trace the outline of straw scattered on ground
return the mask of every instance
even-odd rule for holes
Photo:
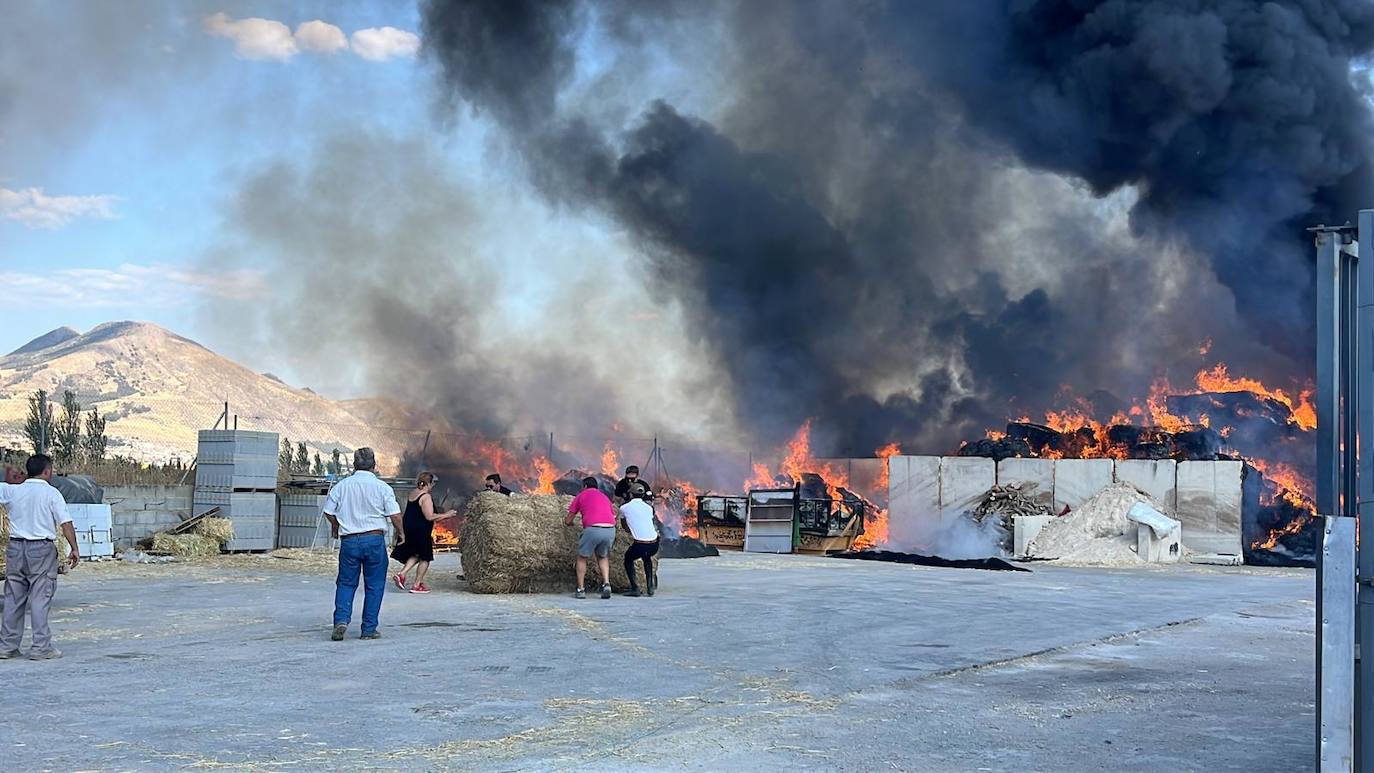
[[[567,592],[574,587],[573,569],[581,530],[580,525],[564,526],[564,520],[572,497],[564,495],[505,496],[494,492],[483,492],[469,500],[460,539],[462,565],[471,590],[478,593],[542,593]],[[610,558],[611,584],[616,589],[628,589],[629,582],[623,566],[623,556],[633,541],[624,531],[618,529]],[[589,591],[598,585],[596,560],[588,559],[587,586]]]

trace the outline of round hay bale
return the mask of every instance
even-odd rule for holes
[[[575,587],[574,566],[581,529],[576,520],[573,526],[565,526],[563,520],[572,497],[564,495],[505,496],[495,492],[481,492],[469,500],[459,542],[463,571],[471,590],[478,593],[547,593],[571,591]],[[611,583],[616,590],[627,589],[629,584],[623,565],[624,554],[632,543],[630,536],[618,528],[610,559]],[[589,559],[586,584],[589,590],[597,585],[599,573],[594,559]]]

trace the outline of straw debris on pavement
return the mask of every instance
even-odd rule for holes
[[[566,526],[564,520],[572,497],[565,495],[503,495],[493,492],[482,492],[469,500],[459,542],[463,569],[471,590],[478,593],[546,593],[572,591],[574,566],[581,529],[578,525]],[[618,529],[610,559],[611,585],[618,590],[628,588],[629,582],[623,566],[623,557],[633,541],[624,531]],[[595,559],[588,559],[587,582],[589,589],[598,583],[598,571]]]

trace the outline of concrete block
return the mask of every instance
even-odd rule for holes
[[[1148,494],[1165,506],[1168,515],[1177,511],[1176,483],[1177,462],[1173,460],[1119,460],[1115,464],[1116,480],[1128,483]]]
[[[1032,499],[1044,505],[1048,508],[1052,507],[1054,500],[1054,488],[1055,460],[1032,458],[1009,458],[997,463],[997,484],[1002,486],[1011,485],[1023,485],[1023,491]]]
[[[1013,555],[1019,557],[1027,555],[1029,543],[1036,538],[1043,527],[1054,516],[1018,516],[1013,519],[1013,532],[1014,548]]]
[[[1184,544],[1188,549],[1201,553],[1242,554],[1243,461],[1187,461],[1177,464],[1177,505],[1176,518],[1183,524]]]
[[[984,494],[996,484],[996,465],[993,459],[969,457],[942,457],[940,471],[940,509],[942,521],[950,521],[974,509]]]
[[[1054,487],[1054,512],[1057,516],[1065,507],[1076,508],[1113,483],[1114,463],[1112,459],[1062,459],[1056,461]]]
[[[1150,563],[1176,563],[1181,560],[1183,552],[1181,536],[1182,528],[1176,528],[1161,537],[1156,535],[1153,529],[1147,525],[1142,523],[1137,525],[1137,555],[1143,560]]]
[[[920,547],[921,535],[928,534],[940,516],[940,456],[894,456],[889,459],[889,543],[896,549],[910,551]]]

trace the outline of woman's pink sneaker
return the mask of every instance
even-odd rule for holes
[[[408,590],[406,582],[407,582],[406,577],[402,574],[398,573],[393,576],[393,580],[396,586],[401,590]]]
[[[423,583],[418,583],[408,591],[411,593],[426,594],[431,592],[428,586]]]

